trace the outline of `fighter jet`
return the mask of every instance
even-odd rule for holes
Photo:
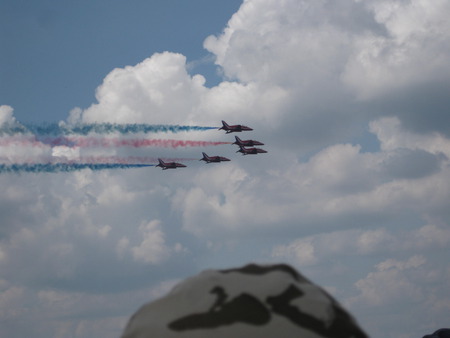
[[[267,153],[267,151],[263,149],[259,148],[245,148],[244,146],[240,146],[240,149],[237,151],[235,152],[240,152],[244,155],[254,154],[263,153]]]
[[[217,156],[209,156],[204,152],[202,152],[203,156],[203,158],[199,160],[201,161],[205,161],[207,163],[216,162],[229,161],[231,160],[225,157]]]
[[[159,164],[155,166],[157,167],[161,167],[163,171],[164,170],[171,169],[175,169],[181,167],[186,167],[186,165],[180,163],[172,162],[164,162],[162,159],[158,158]]]
[[[265,144],[258,141],[250,140],[242,140],[237,136],[235,136],[236,141],[231,144],[236,144],[241,147],[242,146],[247,146],[252,147],[256,145],[263,145]]]
[[[253,130],[252,128],[242,125],[229,125],[224,121],[222,119],[222,122],[223,126],[217,130],[225,130],[227,134],[233,132],[249,131]]]

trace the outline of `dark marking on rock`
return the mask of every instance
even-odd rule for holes
[[[168,328],[172,330],[179,331],[202,329],[215,328],[240,322],[252,325],[262,325],[267,324],[270,320],[270,313],[264,305],[255,297],[246,293],[241,294],[227,302],[228,295],[222,287],[217,286],[210,291],[217,295],[217,299],[210,309],[210,310],[204,313],[194,313],[175,320],[168,324]]]
[[[305,294],[295,286],[291,284],[287,289],[277,296],[267,297],[266,301],[271,307],[272,312],[273,312],[288,319],[295,324],[301,327],[311,330],[324,337],[343,338],[348,338],[352,337],[357,338],[367,338],[366,334],[360,330],[355,326],[351,317],[331,298],[330,300],[336,315],[331,325],[327,327],[325,322],[307,313],[301,311],[300,309],[293,305],[289,304],[292,300],[302,297]]]
[[[263,266],[254,264],[249,264],[240,268],[238,268],[221,270],[217,270],[222,273],[229,273],[236,272],[244,274],[259,275],[263,275],[275,271],[279,271],[290,274],[296,281],[301,282],[306,282],[311,283],[306,278],[301,275],[293,268],[286,264],[279,264],[267,266]]]

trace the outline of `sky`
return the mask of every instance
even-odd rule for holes
[[[180,281],[203,270],[241,266],[248,263],[288,263],[326,289],[353,314],[371,337],[420,337],[447,325],[450,312],[450,161],[450,42],[449,1],[379,0],[314,1],[310,0],[180,1],[23,1],[8,0],[0,2],[0,183],[0,337],[119,337],[129,317],[145,302],[162,296]],[[187,126],[187,131],[152,131],[123,134],[119,130],[79,135],[68,132],[73,125],[112,124]],[[254,128],[237,136],[263,142],[268,153],[244,156],[235,152],[234,135],[217,130],[221,120]],[[184,162],[188,167],[168,171],[152,167],[131,167],[100,170],[92,164],[155,164],[158,157]],[[17,125],[37,126],[48,123],[64,126],[62,140],[53,136],[10,132]],[[46,172],[36,165],[62,163],[90,163],[90,167]],[[199,161],[202,152],[229,157],[230,162],[206,164]],[[13,165],[23,165],[31,170],[19,172]],[[144,141],[159,140],[159,145],[142,145]]]

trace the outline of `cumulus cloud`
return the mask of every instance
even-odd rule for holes
[[[225,115],[228,119],[240,120],[243,110],[248,115],[247,120],[254,120],[262,118],[269,123],[276,123],[276,118],[272,112],[282,105],[287,93],[278,87],[265,88],[256,83],[248,84],[224,81],[212,88],[206,88],[204,76],[197,74],[192,76],[187,73],[186,57],[180,54],[168,52],[154,54],[137,65],[114,69],[106,77],[96,93],[97,102],[85,110],[73,109],[67,121],[71,123],[82,121],[86,123],[97,122],[132,123],[207,125],[218,125]]]
[[[293,258],[296,263],[301,266],[314,264],[317,263],[317,259],[315,255],[315,248],[312,242],[312,238],[306,238],[297,240],[287,245],[283,245],[275,247],[272,252],[272,256],[275,258],[284,260]]]
[[[51,320],[61,311],[70,319],[86,312],[98,314],[115,302],[116,311],[103,320],[55,320],[45,336],[78,332],[79,336],[101,336],[101,324],[118,329],[112,318],[120,317],[123,322],[143,298],[155,296],[148,288],[166,290],[170,281],[192,273],[196,269],[245,260],[288,260],[308,271],[346,301],[379,336],[386,336],[387,329],[379,333],[369,319],[374,307],[389,311],[395,304],[401,313],[412,304],[425,308],[431,303],[433,315],[449,308],[442,300],[449,299],[444,286],[449,281],[448,262],[444,262],[450,241],[448,202],[450,198],[448,94],[443,95],[449,81],[447,1],[296,1],[246,0],[220,35],[207,37],[203,46],[213,54],[225,77],[217,86],[206,88],[204,76],[187,72],[186,56],[170,52],[156,53],[136,65],[112,70],[96,91],[97,102],[86,109],[74,108],[67,120],[68,124],[99,122],[206,125],[216,126],[222,120],[251,125],[255,130],[243,137],[263,141],[268,153],[255,156],[237,156],[234,146],[210,149],[233,160],[227,163],[206,165],[191,160],[185,170],[162,171],[151,168],[130,171],[78,172],[58,175],[2,174],[0,249],[0,317],[13,320],[16,328],[24,311],[35,327],[41,327],[40,306]],[[53,147],[48,144],[30,147],[10,139],[15,147],[0,145],[0,156],[6,163],[35,157],[75,159],[80,156],[129,156],[137,154],[133,149],[77,149],[69,146]],[[214,130],[202,133],[151,135],[147,137],[233,141],[233,137]],[[197,159],[198,149],[177,150],[146,148],[145,155]],[[0,125],[15,122],[11,106],[0,106]],[[126,308],[119,307],[125,289],[134,293]],[[363,144],[368,136],[380,146],[369,153]],[[415,320],[403,317],[404,328]]]
[[[366,276],[355,283],[358,294],[347,299],[347,305],[353,307],[359,312],[369,311],[372,315],[364,320],[368,329],[375,335],[379,335],[385,330],[392,336],[396,335],[413,336],[418,330],[410,327],[414,321],[420,323],[424,328],[445,326],[447,306],[442,307],[444,303],[449,303],[450,295],[445,285],[450,281],[443,262],[429,260],[422,255],[414,255],[400,259],[389,258],[375,265],[375,270],[370,272]],[[389,308],[395,311],[404,311],[408,312],[408,318],[402,318],[384,309]],[[383,325],[383,329],[378,325],[381,321]]]
[[[373,1],[361,2],[372,14],[377,23],[384,28],[386,34],[373,34],[373,32],[365,32],[355,40],[355,47],[346,67],[346,71],[343,76],[346,81],[353,85],[361,96],[367,97],[379,95],[399,88],[412,87],[420,83],[434,82],[443,79],[447,82],[450,70],[445,59],[449,52],[448,48],[441,43],[450,38],[448,31],[449,25],[443,13],[450,9],[447,1],[438,1],[434,4],[416,0],[407,2],[399,1]]]
[[[412,231],[390,231],[385,228],[378,228],[371,230],[351,230],[339,231],[298,238],[286,244],[279,245],[274,247],[271,254],[275,258],[281,258],[286,259],[300,266],[304,266],[318,264],[332,257],[345,256],[351,253],[362,255],[370,255],[376,253],[413,251],[419,249],[431,249],[435,247],[441,247],[449,242],[447,231],[443,228],[431,224],[423,226]],[[443,237],[439,239],[434,236],[439,233]]]
[[[297,128],[306,133],[308,129],[303,130],[300,125],[322,122],[322,114],[332,112],[340,118],[333,121],[334,130],[340,130],[349,122],[347,114],[349,109],[357,109],[358,115],[365,111],[380,114],[393,114],[398,113],[405,125],[416,130],[429,131],[433,129],[448,133],[448,116],[445,112],[449,102],[444,90],[449,84],[450,70],[447,60],[450,35],[445,14],[449,9],[446,1],[431,3],[420,1],[357,1],[339,2],[283,1],[256,0],[244,2],[239,11],[230,20],[221,36],[210,36],[205,40],[204,47],[216,55],[216,63],[222,67],[225,75],[247,83],[255,82],[289,89],[288,99],[301,110],[282,117],[298,123]],[[347,103],[360,99],[361,105],[352,107]],[[328,120],[333,117],[327,114]]]
[[[10,124],[15,122],[15,118],[13,116],[13,109],[11,106],[5,105],[1,105],[0,108],[0,127],[6,124]]]
[[[145,224],[145,223],[140,225],[139,230],[143,239],[140,244],[131,248],[131,250],[134,259],[138,261],[142,261],[146,263],[151,263],[156,264],[161,262],[167,258],[169,254],[169,250],[165,244],[164,233],[160,229],[160,222],[156,220]]]
[[[393,235],[388,232],[385,228],[378,228],[380,229],[371,230],[360,233],[357,238],[356,241],[357,248],[359,252],[364,254],[371,253],[386,249],[386,247],[392,248],[392,242],[397,242]],[[401,242],[405,238],[400,238]]]
[[[400,261],[393,259],[386,260],[376,265],[376,271],[368,274],[367,277],[356,282],[356,286],[362,294],[356,298],[360,301],[366,302],[370,305],[375,305],[377,306],[389,304],[397,301],[400,299],[415,303],[421,300],[424,296],[424,290],[411,280],[417,270],[426,263],[426,258],[416,255],[405,261]]]
[[[348,227],[350,218],[355,226],[371,225],[374,220],[390,218],[392,214],[405,214],[412,213],[421,218],[433,213],[446,220],[445,201],[450,197],[446,178],[449,174],[448,169],[447,146],[448,140],[430,134],[421,148],[402,142],[391,141],[389,148],[383,146],[380,151],[371,153],[362,152],[360,145],[338,144],[325,148],[311,157],[306,162],[284,161],[282,166],[273,166],[273,169],[263,172],[258,172],[258,176],[253,176],[251,168],[246,168],[234,163],[216,170],[217,175],[198,173],[195,178],[195,187],[178,191],[178,195],[175,199],[175,205],[183,211],[186,230],[197,234],[210,233],[215,229],[223,231],[246,231],[251,228],[265,229],[271,227],[283,228],[300,226],[305,229],[318,226],[333,227]],[[378,125],[377,133],[383,145],[385,135],[384,122]],[[400,128],[395,134],[398,139],[406,138]],[[415,136],[411,132],[405,131],[406,135]],[[257,213],[248,212],[256,207]],[[224,181],[225,171],[229,175]],[[388,123],[386,129],[392,128]],[[416,135],[422,139],[424,135]]]
[[[76,147],[58,146],[54,146],[56,147],[52,147],[52,157],[54,157],[62,161],[67,160],[75,160],[79,159],[80,155],[80,149]]]
[[[420,134],[406,130],[400,121],[397,117],[391,117],[389,118],[383,118],[372,121],[369,124],[369,128],[372,133],[376,135],[380,143],[381,149],[386,151],[404,148],[414,150],[423,150],[436,155],[442,154],[450,158],[450,142],[449,138],[437,132],[426,134]]]
[[[201,93],[206,90],[204,86],[205,80],[201,75],[190,76],[186,69],[186,57],[180,54],[166,52],[155,54],[136,65],[123,68],[118,68],[110,72],[96,91],[96,96],[98,103],[94,104],[83,112],[82,122],[144,123],[165,124],[182,124],[194,121],[203,121],[195,110]]]

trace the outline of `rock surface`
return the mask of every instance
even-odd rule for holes
[[[236,337],[292,337],[315,338],[331,337],[336,338],[363,338],[367,336],[352,317],[339,303],[320,287],[312,283],[287,264],[261,265],[251,264],[240,268],[224,270],[207,270],[178,284],[164,297],[144,305],[132,316],[121,338],[174,337],[200,338],[204,337],[223,338]]]

